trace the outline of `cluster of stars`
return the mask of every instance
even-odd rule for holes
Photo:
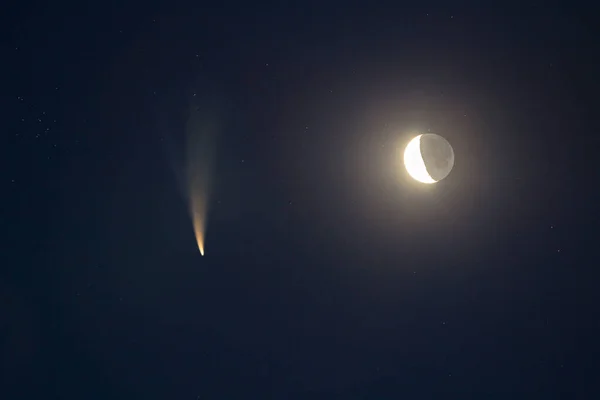
[[[58,124],[57,120],[48,116],[46,111],[37,112],[33,112],[31,107],[26,107],[25,109],[21,109],[22,115],[19,119],[19,123],[14,136],[21,140],[25,140],[29,138],[38,141],[42,139],[49,139],[46,158],[51,161],[53,153],[49,151],[59,148],[59,138],[51,136],[51,133]],[[18,102],[25,103],[25,99],[21,96],[17,96]]]

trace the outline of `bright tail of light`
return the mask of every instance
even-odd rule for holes
[[[211,189],[212,173],[215,155],[216,134],[217,128],[211,113],[192,103],[186,129],[186,168],[188,191],[189,210],[192,221],[193,229],[198,249],[201,255],[205,256],[207,226]]]
[[[197,195],[192,194],[190,199],[191,205],[191,211],[193,223],[193,227],[197,245],[201,255],[204,256],[204,243],[205,239],[206,217],[206,209],[204,205],[205,201]]]

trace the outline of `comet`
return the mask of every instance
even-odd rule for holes
[[[190,195],[190,203],[191,207],[190,212],[192,216],[193,228],[195,236],[198,249],[201,255],[204,256],[204,243],[206,220],[206,212],[203,199],[198,196]]]
[[[189,115],[186,126],[186,179],[189,210],[196,242],[200,254],[204,257],[206,235],[211,189],[213,164],[214,164],[217,129],[215,122],[215,116],[208,106],[203,107],[192,101],[189,111]]]

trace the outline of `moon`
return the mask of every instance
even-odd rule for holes
[[[404,153],[404,164],[407,171],[412,178],[422,183],[431,184],[438,182],[448,176],[454,165],[454,152],[452,147],[448,141],[440,135],[434,134],[422,134],[413,138],[406,147]]]

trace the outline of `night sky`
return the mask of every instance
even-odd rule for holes
[[[2,9],[1,159],[0,376],[1,399],[13,399],[595,399],[600,392],[599,369],[600,166],[598,34],[591,10],[527,5],[509,9],[506,2],[467,7],[457,2],[355,4],[346,2],[210,3],[192,2],[10,3]],[[185,137],[192,106],[209,118],[216,133],[204,258],[198,252],[182,173],[190,162],[202,165],[207,153],[190,151]],[[439,133],[452,144],[457,161],[449,177],[431,186],[410,179],[402,164],[403,148],[416,133]]]

